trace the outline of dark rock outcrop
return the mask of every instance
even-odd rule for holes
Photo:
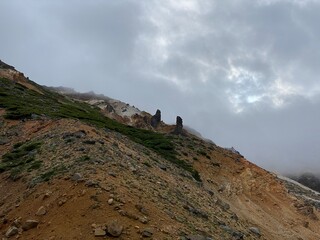
[[[159,124],[161,120],[161,111],[159,109],[155,112],[157,113],[151,117],[151,126],[154,128],[156,128]]]
[[[112,113],[116,112],[115,111],[115,110],[111,104],[107,104],[106,108],[107,112]]]
[[[15,68],[14,67],[9,65],[5,63],[0,60],[0,69],[8,69],[15,70]]]
[[[179,134],[177,135],[183,134],[183,121],[181,117],[179,116],[177,116],[176,121],[176,126],[173,132],[173,134]]]

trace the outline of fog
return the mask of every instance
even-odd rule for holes
[[[163,119],[169,123],[174,122],[177,115],[182,117],[185,124],[197,130],[205,137],[224,147],[234,147],[249,160],[266,169],[283,173],[302,171],[320,172],[319,156],[320,84],[320,50],[319,46],[320,32],[320,2],[311,0],[212,1],[208,0],[158,0],[76,1],[2,0],[0,4],[1,13],[0,18],[0,59],[14,66],[39,84],[70,87],[82,92],[91,91],[127,102],[151,113],[161,108]]]

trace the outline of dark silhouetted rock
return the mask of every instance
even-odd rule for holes
[[[0,60],[0,69],[8,69],[15,70],[15,68],[14,67],[9,65],[5,63]]]
[[[161,120],[161,112],[159,109],[155,112],[157,113],[151,117],[151,126],[155,128],[157,127]]]
[[[108,104],[107,103],[106,110],[110,113],[115,112],[115,110],[112,105]]]
[[[173,132],[174,134],[178,134],[178,135],[183,133],[183,121],[181,117],[179,116],[177,116],[176,121],[176,126]]]

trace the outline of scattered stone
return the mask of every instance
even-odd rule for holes
[[[94,231],[95,238],[96,237],[102,237],[106,235],[106,231],[99,227],[100,228],[96,228]]]
[[[12,224],[12,226],[14,226],[18,228],[20,228],[22,224],[21,221],[21,217],[19,218],[14,220]]]
[[[78,181],[82,179],[83,178],[82,174],[78,173],[77,173],[73,174],[73,176],[71,178],[72,181]]]
[[[189,240],[207,240],[211,239],[211,238],[201,235],[190,235],[186,236],[186,239]]]
[[[148,215],[148,212],[145,207],[140,204],[136,204],[135,206],[137,210],[145,215]]]
[[[92,180],[88,180],[87,182],[86,180],[85,186],[90,187],[94,187],[98,186],[98,183]]]
[[[97,229],[97,224],[94,223],[90,226],[95,229],[96,227]]]
[[[235,220],[236,221],[240,220],[239,219],[238,216],[234,213],[231,214],[231,219]]]
[[[226,189],[225,185],[220,185],[218,189],[218,192],[221,193]]]
[[[108,174],[113,177],[117,177],[116,173],[112,172],[109,172]]]
[[[216,162],[212,162],[211,165],[215,167],[221,167],[221,164]]]
[[[123,226],[121,225],[116,221],[112,221],[109,225],[108,223],[107,229],[108,233],[113,236],[115,237],[119,237],[122,233],[123,229]]]
[[[255,227],[250,227],[249,230],[251,232],[258,236],[261,236],[261,232],[260,232],[259,228]]]
[[[108,200],[108,204],[111,205],[113,204],[114,200],[115,199],[111,198]]]
[[[72,134],[77,138],[82,138],[86,136],[86,132],[83,130],[79,130],[81,131],[78,131]]]
[[[153,230],[149,228],[143,230],[141,235],[143,235],[141,236],[147,238],[152,237],[153,233]]]
[[[238,231],[233,230],[231,227],[224,225],[220,225],[220,226],[224,231],[228,233],[234,238],[231,239],[236,240],[240,240],[244,239],[244,234]]]
[[[159,165],[159,168],[164,171],[167,171],[167,167],[164,165]]]
[[[222,200],[218,198],[216,202],[217,205],[224,211],[226,211],[230,209],[230,205],[227,203],[222,201]]]
[[[154,128],[156,128],[160,122],[161,120],[161,111],[159,109],[155,112],[157,113],[151,117],[151,126]]]
[[[219,228],[221,228],[226,232],[230,234],[234,233],[233,232],[233,229],[230,227],[224,224],[219,226],[221,227]]]
[[[92,145],[93,145],[97,142],[94,140],[84,140],[83,143],[85,144]]]
[[[58,201],[58,206],[62,206],[63,205],[67,202],[67,198],[64,197]]]
[[[51,191],[47,191],[43,196],[43,200],[45,200],[45,199],[50,197],[52,193]]]
[[[22,225],[22,229],[25,231],[28,231],[29,230],[37,227],[39,223],[37,220],[28,220]]]
[[[244,238],[244,234],[240,232],[236,231],[235,230],[232,234],[234,240],[243,240]]]
[[[206,219],[208,219],[208,215],[204,212],[200,210],[195,208],[195,207],[189,205],[185,205],[184,208],[184,209],[188,210],[188,211],[196,216]]]
[[[37,216],[41,216],[46,214],[47,212],[47,211],[44,206],[41,206],[38,210],[36,214]]]
[[[6,233],[5,236],[9,238],[10,237],[14,236],[14,235],[18,234],[19,231],[17,227],[13,226],[9,227],[9,228]]]
[[[144,217],[140,217],[139,220],[141,223],[146,224],[150,221],[148,219],[145,215]]]

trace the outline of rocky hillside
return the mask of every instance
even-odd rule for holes
[[[106,102],[89,104],[91,99],[83,99],[69,94],[63,95],[38,85],[26,78],[12,67],[8,68],[0,62],[0,238],[5,239],[171,239],[194,240],[225,239],[320,239],[319,213],[316,207],[294,193],[300,188],[295,184],[289,190],[287,182],[251,163],[233,149],[225,149],[189,133],[183,129],[182,119],[177,116],[177,125],[169,126],[162,122],[160,111],[153,115],[137,111],[130,115],[119,114],[117,107],[105,105],[109,99],[100,99]],[[127,120],[119,119],[127,116]]]

